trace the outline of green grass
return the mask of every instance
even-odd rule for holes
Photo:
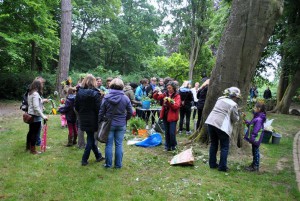
[[[243,170],[244,166],[251,162],[251,155],[238,156],[237,154],[229,157],[229,166],[231,170],[228,174],[209,169],[208,165],[202,161],[208,158],[208,147],[204,145],[193,145],[194,154],[196,159],[195,166],[191,167],[170,166],[168,162],[177,153],[163,152],[163,146],[148,149],[132,146],[127,146],[124,140],[124,151],[123,168],[119,170],[102,168],[102,163],[96,163],[94,155],[90,155],[89,166],[82,167],[80,163],[83,152],[75,147],[68,148],[64,146],[67,141],[67,129],[61,129],[59,116],[51,116],[49,121],[48,142],[49,149],[41,155],[32,155],[24,151],[26,135],[29,127],[23,123],[20,117],[0,118],[0,167],[1,171],[0,178],[0,199],[5,200],[271,200],[300,200],[300,194],[297,189],[293,167],[292,154],[293,137],[300,128],[300,118],[295,116],[279,115],[272,114],[267,116],[274,119],[274,126],[283,136],[279,145],[265,144],[261,145],[261,173],[250,173]],[[186,136],[178,136],[179,150],[186,149],[189,145],[185,145]],[[104,145],[100,144],[101,153],[104,153]]]

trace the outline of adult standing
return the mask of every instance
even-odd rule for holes
[[[210,168],[218,168],[219,171],[228,171],[227,163],[227,159],[229,150],[229,141],[232,133],[233,127],[233,123],[239,120],[238,106],[236,102],[241,97],[240,90],[236,87],[230,87],[224,91],[224,96],[219,97],[213,109],[209,115],[205,123],[208,125],[208,132],[210,137],[211,143],[209,153],[209,164]],[[217,164],[217,159],[216,155],[218,150],[218,145],[220,141],[221,152],[219,164]]]
[[[114,163],[115,168],[122,168],[123,150],[123,143],[124,135],[126,131],[126,121],[130,119],[132,115],[132,106],[130,101],[128,97],[124,94],[123,87],[124,89],[124,84],[122,80],[118,78],[116,78],[111,81],[110,86],[110,90],[109,94],[105,95],[103,100],[101,106],[99,113],[99,122],[101,122],[104,116],[112,119],[112,121],[107,143],[106,142],[105,155],[105,167],[108,168],[112,167],[113,147],[113,143],[115,143],[115,165]]]
[[[267,87],[267,88],[264,92],[264,96],[263,94],[264,99],[268,99],[272,98],[272,93],[269,87]]]
[[[87,132],[87,143],[83,154],[81,163],[84,166],[88,164],[89,155],[91,150],[93,151],[97,162],[104,160],[104,158],[98,149],[95,143],[94,132],[96,132],[98,128],[98,114],[100,107],[100,96],[99,92],[96,87],[97,86],[95,77],[89,73],[84,79],[77,93],[75,101],[75,108],[79,115],[80,122],[80,126],[81,130]]]
[[[135,92],[135,100],[138,101],[142,101],[143,96],[144,97],[147,97],[146,87],[147,87],[149,82],[148,79],[145,78],[140,81],[140,86],[138,86]],[[136,112],[138,117],[141,117],[142,119],[146,119],[146,114],[142,111],[137,109]]]
[[[192,95],[193,93],[194,103],[194,107],[197,108],[198,102],[197,94],[199,90],[199,84],[200,86],[199,82],[196,82],[194,86],[195,87],[191,89]],[[193,115],[193,119],[195,119],[196,114],[196,110],[194,109]]]
[[[198,117],[196,125],[197,130],[200,126],[201,118],[202,118],[202,114],[205,102],[208,89],[208,87],[210,79],[207,79],[201,86],[198,91],[197,95],[198,103],[197,105]]]
[[[191,91],[188,87],[189,82],[188,81],[184,81],[184,82],[180,88],[179,91],[180,96],[181,100],[180,114],[179,133],[180,134],[181,134],[183,129],[183,125],[184,117],[186,120],[186,133],[187,135],[191,134],[190,127],[190,120],[192,103],[194,100],[193,95]]]
[[[181,100],[180,96],[177,92],[176,87],[177,87],[175,83],[171,81],[166,85],[167,87],[167,91],[163,93],[160,91],[155,91],[153,97],[154,99],[159,100],[163,100],[162,109],[160,113],[160,119],[163,119],[165,130],[165,148],[167,151],[171,151],[176,149],[177,144],[176,137],[176,125],[179,118],[179,112]]]
[[[35,79],[32,83],[29,89],[28,100],[28,114],[33,115],[34,119],[33,123],[29,123],[29,131],[27,135],[26,150],[30,149],[30,153],[35,154],[36,154],[40,153],[36,151],[36,146],[37,138],[40,132],[41,128],[41,123],[42,119],[47,120],[48,120],[47,116],[43,113],[43,104],[41,96],[43,93],[43,86],[44,86],[41,80],[39,79]]]

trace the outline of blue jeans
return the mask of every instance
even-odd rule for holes
[[[176,121],[170,122],[169,122],[165,119],[162,121],[164,122],[165,132],[165,149],[168,150],[173,150],[175,149],[177,145],[176,136]]]
[[[85,163],[88,161],[91,150],[93,151],[96,158],[97,159],[102,157],[102,155],[99,151],[96,145],[95,144],[94,132],[87,131],[86,134],[87,132],[87,143],[85,148],[84,153],[82,157],[82,162]]]
[[[110,132],[109,133],[108,140],[106,144],[105,153],[105,167],[112,167],[113,147],[113,143],[115,143],[115,168],[120,168],[122,167],[123,149],[123,144],[124,135],[126,131],[126,126],[111,126]]]
[[[214,126],[208,125],[208,130],[211,141],[211,143],[209,153],[209,164],[210,168],[217,168],[217,166],[219,170],[225,170],[226,172],[227,166],[227,160],[229,148],[229,135],[227,134],[223,131],[219,129]],[[218,166],[217,162],[217,157],[216,157],[218,149],[218,144],[220,140],[221,153],[220,154],[220,161]]]

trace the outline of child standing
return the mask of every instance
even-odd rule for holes
[[[245,135],[244,139],[250,143],[252,144],[252,149],[253,161],[250,166],[246,168],[246,170],[251,171],[259,171],[259,166],[260,156],[259,147],[263,137],[263,131],[264,127],[263,125],[266,120],[266,117],[265,106],[263,102],[257,102],[254,107],[253,112],[253,118],[250,122],[244,119],[244,123],[246,124],[248,128]],[[245,117],[245,113],[243,116]]]
[[[67,99],[64,106],[59,108],[59,112],[66,115],[67,122],[69,134],[68,137],[68,142],[66,146],[71,146],[77,144],[77,137],[78,133],[76,123],[77,118],[74,110],[74,104],[75,98],[76,88],[71,87],[68,89],[67,98]]]

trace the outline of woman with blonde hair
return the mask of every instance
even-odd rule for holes
[[[124,94],[123,87],[124,89],[124,84],[122,80],[118,78],[114,78],[111,82],[109,86],[110,90],[109,93],[104,96],[99,113],[99,122],[101,122],[104,116],[112,119],[112,121],[107,143],[106,142],[105,155],[105,168],[111,168],[113,164],[112,165],[113,151],[113,143],[115,143],[115,153],[114,168],[122,168],[123,148],[123,143],[124,135],[126,131],[126,121],[130,119],[132,115],[132,106],[130,101],[128,97]]]
[[[97,86],[95,77],[89,73],[83,80],[81,86],[78,90],[75,101],[75,108],[79,115],[80,121],[80,127],[82,131],[86,131],[87,135],[87,142],[81,163],[84,166],[87,166],[89,157],[91,149],[93,151],[97,162],[104,160],[104,158],[98,149],[95,143],[94,132],[96,132],[98,128],[98,114],[100,106],[101,101],[100,100],[100,95],[96,87]]]

